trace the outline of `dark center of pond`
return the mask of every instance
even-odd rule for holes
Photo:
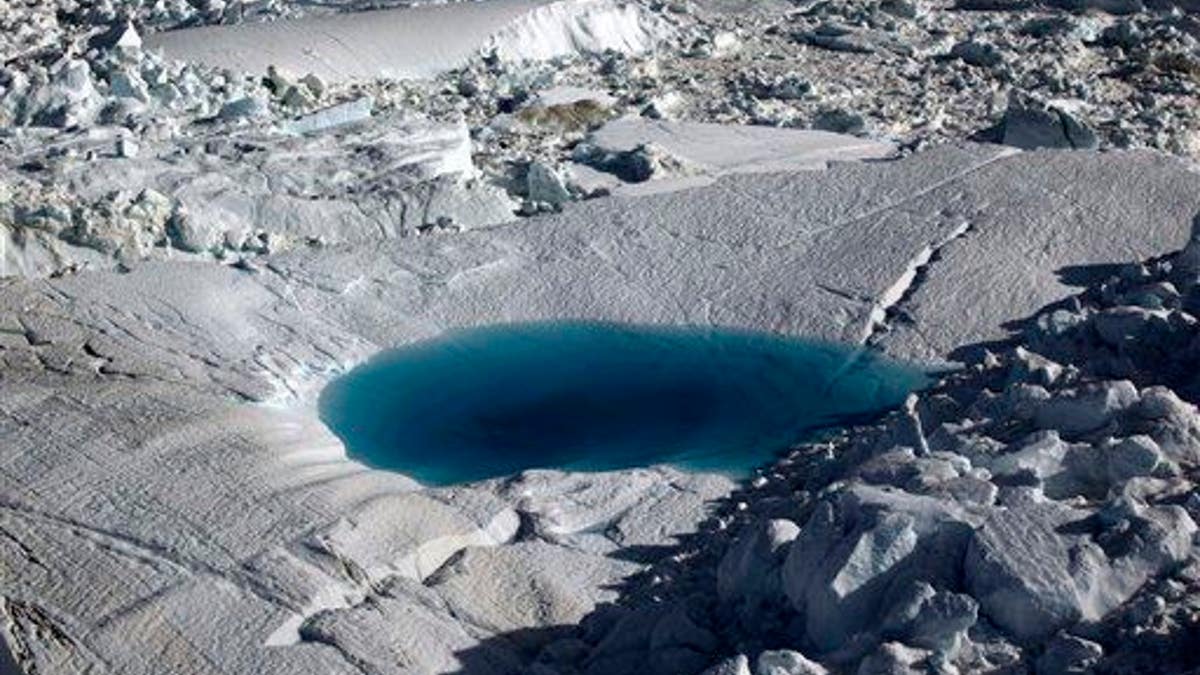
[[[925,372],[862,348],[731,329],[641,326],[586,322],[551,322],[496,326],[449,332],[440,337],[384,352],[327,385],[320,398],[320,417],[343,441],[350,457],[373,467],[398,471],[427,484],[441,485],[514,474],[528,468],[604,470],[668,463],[688,469],[721,471],[742,476],[793,444],[832,428],[863,422],[902,402],[907,393],[928,382]]]

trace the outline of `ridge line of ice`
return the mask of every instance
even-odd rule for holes
[[[610,0],[559,0],[535,9],[516,19],[489,38],[482,51],[496,54],[500,59],[513,62],[547,60],[579,53],[597,53],[609,50],[632,54],[649,52],[673,31],[663,20],[649,14],[636,5]]]
[[[503,60],[519,62],[550,59],[611,50],[632,54],[648,51],[675,32],[667,22],[636,5],[610,0],[492,0],[477,2],[380,10],[337,16],[173,30],[147,37],[147,48],[161,50],[167,57],[242,72],[265,72],[270,65],[294,74],[312,73],[328,81],[431,78],[461,66],[482,53],[492,53]]]

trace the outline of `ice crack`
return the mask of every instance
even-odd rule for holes
[[[964,237],[971,231],[973,226],[970,222],[963,222],[941,240],[924,247],[909,261],[900,277],[880,294],[873,304],[859,342],[865,345],[875,344],[884,334],[888,333],[897,317],[904,317],[911,320],[904,307],[928,276],[933,263],[940,259],[942,250],[947,246]]]

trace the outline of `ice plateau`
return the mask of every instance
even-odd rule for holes
[[[480,3],[431,4],[418,7],[308,18],[290,22],[243,23],[225,27],[203,27],[158,33],[146,46],[160,49],[169,57],[237,71],[262,72],[272,66],[288,71],[313,74],[325,80],[427,78],[464,66],[472,55],[483,52],[507,62],[549,60],[581,53],[600,53],[607,50],[635,54],[649,51],[669,34],[669,25],[633,4],[607,0],[490,0]]]

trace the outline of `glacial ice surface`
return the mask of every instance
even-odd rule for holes
[[[606,470],[662,463],[739,473],[769,461],[773,455],[818,430],[868,417],[894,405],[926,380],[924,372],[866,349],[732,329],[647,326],[593,322],[559,321],[492,326],[460,331],[384,353],[328,386],[321,396],[321,417],[344,440],[352,456],[376,467],[394,469],[428,483],[446,484],[512,474],[528,468],[558,467],[579,470]]]
[[[328,81],[429,78],[462,66],[473,56],[485,51],[510,64],[609,51],[625,53],[647,53],[671,33],[664,21],[632,4],[623,4],[609,0],[577,0],[570,2],[547,2],[543,0],[490,0],[486,2],[433,5],[285,21],[191,28],[148,36],[147,47],[163,51],[169,58],[244,72],[262,72],[272,65],[290,73],[313,73]]]

